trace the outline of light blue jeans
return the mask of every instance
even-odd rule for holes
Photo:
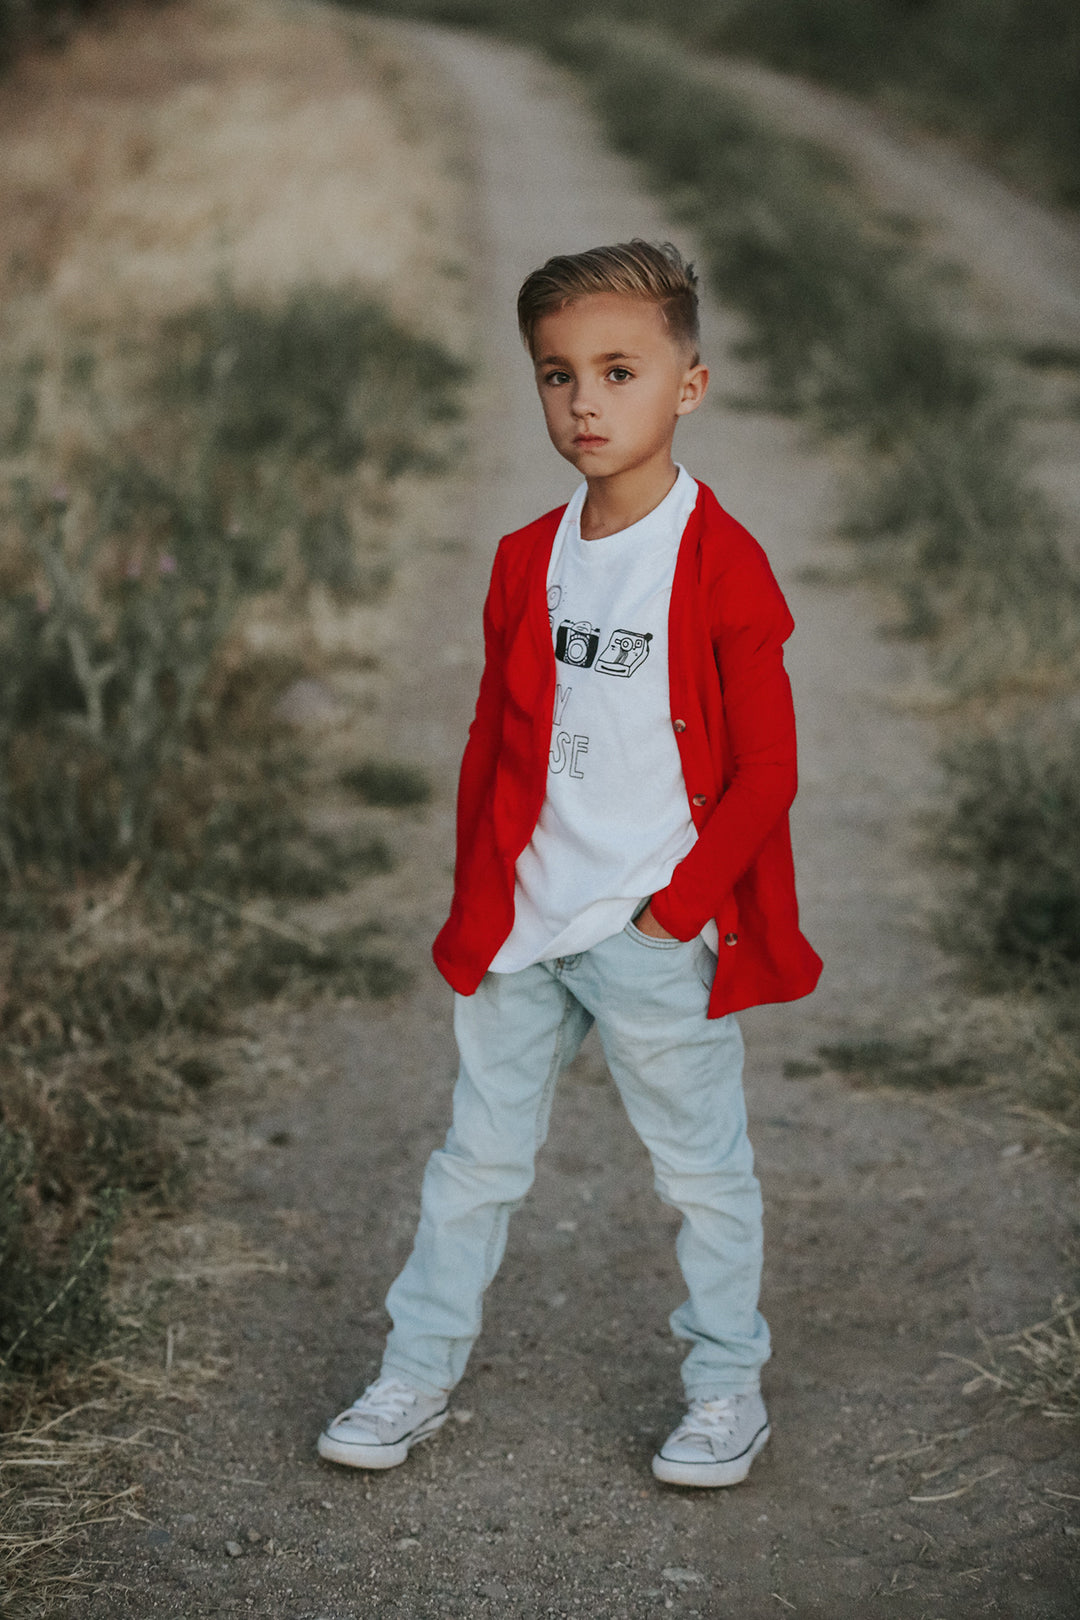
[[[669,1317],[672,1332],[691,1346],[681,1368],[689,1399],[754,1390],[769,1349],[768,1329],[757,1309],[762,1253],[761,1197],[747,1133],[742,1081],[743,1040],[734,1017],[707,1020],[708,989],[716,959],[705,943],[647,937],[632,924],[588,951],[507,974],[487,973],[475,995],[455,999],[455,1030],[461,1061],[453,1102],[453,1122],[443,1147],[431,1154],[423,1180],[420,1218],[413,1251],[386,1298],[392,1321],[382,1371],[433,1395],[458,1383],[481,1325],[483,1296],[504,1255],[509,1218],[533,1183],[535,1154],[546,1137],[556,1081],[594,1022],[628,1117],[651,1155],[658,1196],[684,1215],[675,1250],[690,1297]]]

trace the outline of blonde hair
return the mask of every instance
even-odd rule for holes
[[[525,345],[533,355],[535,328],[541,316],[588,294],[613,293],[641,297],[659,306],[673,338],[693,350],[696,364],[699,335],[697,278],[692,267],[671,243],[654,244],[638,238],[629,242],[599,247],[575,254],[552,257],[525,279],[517,299],[518,323]]]

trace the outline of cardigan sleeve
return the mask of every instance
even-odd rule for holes
[[[790,686],[783,660],[783,644],[793,629],[793,620],[763,553],[755,542],[715,584],[710,599],[710,631],[721,688],[728,751],[725,788],[702,808],[696,844],[676,867],[668,886],[652,897],[652,912],[658,923],[677,938],[690,940],[713,918],[793,802],[797,784],[795,717]],[[687,780],[687,792],[694,796],[698,783]]]

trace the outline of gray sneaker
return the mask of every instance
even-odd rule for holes
[[[715,1487],[736,1484],[745,1479],[755,1458],[768,1440],[770,1431],[766,1410],[759,1392],[753,1392],[693,1401],[687,1414],[653,1458],[651,1471],[662,1482],[686,1486]]]
[[[330,1422],[317,1441],[318,1454],[325,1459],[348,1466],[372,1469],[386,1469],[404,1462],[412,1445],[436,1432],[447,1419],[447,1395],[428,1396],[395,1378],[381,1378],[367,1387],[353,1405]]]

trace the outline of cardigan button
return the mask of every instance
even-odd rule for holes
[[[674,731],[677,733],[683,733],[686,729],[686,724],[685,719],[677,718],[672,721]]]
[[[733,946],[737,944],[738,936],[735,932],[730,932],[725,935],[724,940],[725,946]]]
[[[708,801],[706,795],[702,794],[693,795],[692,803],[696,806],[705,806]]]

